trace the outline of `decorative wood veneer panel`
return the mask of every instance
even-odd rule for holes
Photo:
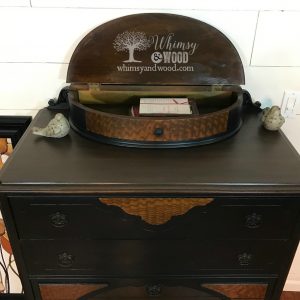
[[[40,284],[39,286],[42,300],[72,300],[77,299],[91,292],[107,287],[107,285],[105,284],[85,284],[77,283],[75,284]]]
[[[116,138],[128,140],[143,141],[170,141],[193,140],[212,136],[218,134],[223,133],[227,130],[228,114],[228,110],[223,110],[203,117],[175,118],[157,119],[142,117],[131,118],[127,117],[107,114],[97,112],[95,113],[90,111],[86,112],[86,126],[89,131],[93,133],[112,138]],[[154,133],[156,128],[163,128],[164,134],[160,136],[156,136]]]
[[[199,206],[204,206],[212,202],[214,198],[99,198],[100,201],[108,205],[118,206],[127,213],[131,215],[139,216],[146,222],[152,225],[160,225],[165,223],[171,219],[171,217],[185,214],[187,212],[194,207]]]

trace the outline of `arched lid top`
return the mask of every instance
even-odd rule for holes
[[[68,69],[67,82],[78,83],[121,84],[166,85],[212,85],[216,84],[233,85],[244,84],[244,70],[239,54],[229,39],[217,29],[205,23],[195,19],[179,15],[154,13],[145,13],[125,16],[100,25],[85,36],[78,45],[73,54]]]

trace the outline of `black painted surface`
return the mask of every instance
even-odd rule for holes
[[[221,190],[235,192],[240,188],[243,192],[252,191],[259,192],[277,190],[281,191],[286,190],[300,192],[300,157],[293,148],[286,140],[281,132],[271,132],[262,128],[259,115],[250,114],[245,116],[244,124],[239,132],[231,138],[215,144],[184,149],[134,149],[114,146],[88,140],[71,131],[69,135],[61,139],[53,139],[32,135],[29,130],[17,149],[17,155],[5,165],[0,178],[3,185],[13,184],[31,185],[51,185],[53,190],[59,190],[58,184],[76,184],[89,185],[89,189],[106,190],[118,192],[122,190],[129,190],[154,191],[166,190],[186,192],[191,190],[196,191],[205,191],[210,190],[214,193]],[[45,126],[54,114],[44,109],[37,116],[34,122],[34,126]]]
[[[205,240],[201,241],[185,240],[181,241],[161,240],[144,241],[140,240],[63,240],[59,241],[39,240],[27,240],[21,242],[21,247],[26,258],[27,269],[30,275],[95,275],[103,277],[134,277],[162,275],[169,276],[195,276],[233,273],[238,274],[244,274],[255,273],[261,275],[269,276],[280,271],[280,263],[286,254],[286,243],[282,241],[256,241],[255,243],[247,241],[213,241]],[[243,254],[251,256],[249,261],[241,261]],[[67,257],[68,263],[62,263],[60,255]]]
[[[182,240],[192,238],[198,240],[209,239],[212,235],[213,239],[242,239],[246,238],[265,239],[280,239],[287,240],[291,235],[298,213],[297,205],[290,203],[285,199],[264,198],[260,199],[240,197],[236,199],[228,197],[224,198],[219,197],[206,206],[195,207],[183,215],[174,217],[163,225],[152,225],[145,222],[138,216],[126,214],[121,208],[114,206],[107,206],[99,201],[97,196],[79,196],[42,196],[10,197],[10,202],[14,213],[18,234],[23,239],[52,238],[59,239],[76,239],[80,238],[91,239],[172,239]],[[64,215],[66,220],[61,226],[54,226],[50,218],[55,214]],[[254,214],[260,216],[261,221],[257,226],[247,227],[247,218]],[[28,220],[35,220],[29,223]]]
[[[38,137],[27,131],[6,164],[0,175],[1,206],[26,294],[27,299],[40,299],[37,283],[96,282],[116,282],[116,286],[125,286],[128,279],[134,280],[136,286],[158,282],[164,284],[173,278],[179,279],[175,285],[188,287],[195,279],[213,283],[238,283],[261,282],[269,284],[265,300],[278,300],[280,295],[299,240],[300,226],[300,158],[281,132],[268,132],[261,127],[258,115],[245,115],[244,125],[234,137],[220,143],[187,149],[132,149],[106,145],[85,139],[71,131],[70,135],[62,139],[53,139]],[[147,224],[138,217],[126,214],[121,209],[100,203],[98,198],[110,196],[127,197],[210,197],[214,199],[209,205],[192,209],[182,216],[174,217],[163,225],[155,226]],[[32,126],[44,126],[54,114],[43,109],[33,122]],[[58,222],[53,220],[53,215],[58,213]]]

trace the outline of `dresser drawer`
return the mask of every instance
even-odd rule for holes
[[[207,217],[211,219],[206,223],[210,228],[211,234],[219,239],[226,238],[253,239],[289,239],[295,225],[295,222],[299,214],[299,210],[294,208],[293,206],[283,201],[273,205],[267,204],[267,201],[260,203],[250,201],[242,204],[243,200],[238,203],[227,203],[223,199],[222,203],[214,207],[208,208]],[[195,221],[193,236],[199,236],[197,229],[201,233],[202,229],[197,226],[197,220],[193,220]]]
[[[276,273],[285,252],[286,242],[276,241],[206,241],[146,240],[142,241],[132,240],[67,240],[22,240],[21,245],[29,274],[34,275],[71,275],[79,275],[120,276],[124,277],[153,275],[157,274],[176,275],[185,275],[206,274],[212,272],[221,273],[231,271],[235,273],[253,272],[261,274]]]
[[[33,282],[36,289],[36,298],[44,300],[67,300],[84,299],[88,300],[107,299],[113,300],[126,299],[149,300],[153,298],[163,300],[183,299],[204,300],[222,300],[226,299],[255,300],[264,299],[268,288],[272,285],[271,280],[267,283],[266,279],[260,282],[241,282],[241,279],[231,279],[230,283],[225,283],[220,280],[204,279],[168,279],[153,278],[145,280],[141,279],[136,280],[132,279],[123,280],[118,279],[102,281],[86,282],[71,282],[50,281],[46,282],[41,281]]]
[[[129,197],[115,198],[102,198],[94,196],[79,197],[75,196],[66,196],[44,197],[11,197],[10,200],[19,237],[23,239],[84,239],[185,239],[189,238],[198,239],[218,239],[231,238],[254,239],[288,239],[293,228],[298,211],[282,199],[273,200],[271,206],[267,199],[258,200],[244,199],[185,198],[150,198]]]

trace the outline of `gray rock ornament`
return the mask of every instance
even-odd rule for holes
[[[284,123],[285,122],[285,118],[281,115],[281,110],[279,106],[272,106],[271,108],[267,107],[268,108],[263,109],[262,121],[264,128],[271,131],[275,131],[279,130]]]
[[[32,132],[33,134],[47,137],[56,138],[61,138],[65,136],[69,133],[70,129],[70,125],[68,121],[64,116],[62,113],[58,113],[53,117],[55,118],[51,119],[47,126],[43,128],[35,127],[32,128]]]

